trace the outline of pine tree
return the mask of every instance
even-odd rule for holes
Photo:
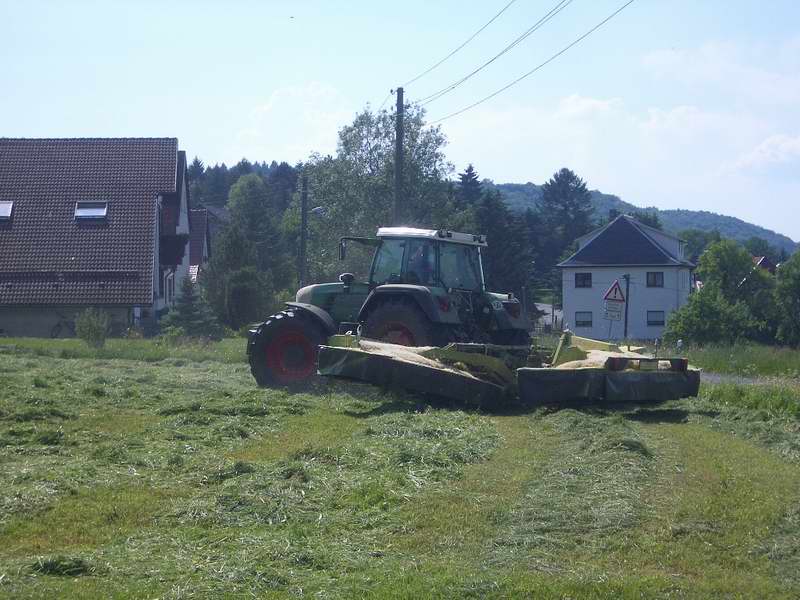
[[[471,162],[465,171],[459,174],[459,179],[456,197],[458,209],[470,206],[474,206],[481,200],[482,188],[478,175]]]
[[[205,167],[203,162],[196,156],[195,156],[192,162],[187,169],[187,176],[190,183],[197,182],[201,181],[203,177],[205,171]]]
[[[161,327],[177,327],[186,335],[192,337],[205,337],[215,339],[221,337],[222,329],[209,305],[197,291],[189,276],[185,276],[181,283],[181,293],[178,297],[175,306],[161,321]]]

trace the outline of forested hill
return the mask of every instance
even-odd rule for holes
[[[765,228],[749,223],[737,218],[705,211],[697,211],[681,209],[660,210],[653,207],[642,208],[623,201],[619,197],[594,190],[590,192],[596,220],[607,217],[609,210],[613,208],[621,212],[641,211],[656,212],[665,230],[675,233],[687,229],[697,229],[705,231],[718,230],[722,236],[743,242],[753,236],[764,239],[771,245],[791,253],[795,251],[798,244],[788,237]],[[501,192],[507,204],[513,209],[522,210],[536,205],[541,195],[541,186],[532,183],[518,184],[513,183],[495,184],[489,180],[482,181],[484,188],[495,188]]]

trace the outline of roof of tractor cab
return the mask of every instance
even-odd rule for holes
[[[447,242],[487,247],[488,246],[485,235],[478,235],[456,232],[445,230],[433,230],[404,227],[382,227],[378,229],[377,238],[384,238],[392,237],[401,238],[424,238],[437,240]]]

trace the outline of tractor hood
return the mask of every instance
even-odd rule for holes
[[[295,298],[296,302],[311,304],[316,304],[313,300],[314,298],[329,294],[335,294],[342,293],[343,289],[343,285],[340,281],[335,283],[328,283],[308,285],[298,290]]]

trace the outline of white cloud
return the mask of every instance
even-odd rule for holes
[[[338,130],[352,119],[354,112],[348,100],[337,88],[321,82],[310,82],[303,85],[282,87],[277,89],[261,104],[253,108],[241,124],[232,143],[232,147],[225,153],[235,162],[240,156],[272,158],[293,162],[306,159],[311,152],[332,153],[336,148]]]
[[[794,39],[783,43],[765,47],[736,45],[711,41],[697,48],[681,50],[677,49],[661,50],[647,54],[642,61],[649,73],[659,79],[686,84],[694,87],[728,94],[728,102],[736,101],[744,98],[765,105],[789,105],[800,101],[800,76],[792,66],[793,60],[789,58],[800,43]],[[775,60],[775,56],[785,56],[786,60]]]
[[[765,139],[754,148],[739,158],[736,165],[740,169],[759,168],[796,162],[800,164],[800,135],[794,137],[786,134],[776,134]]]

